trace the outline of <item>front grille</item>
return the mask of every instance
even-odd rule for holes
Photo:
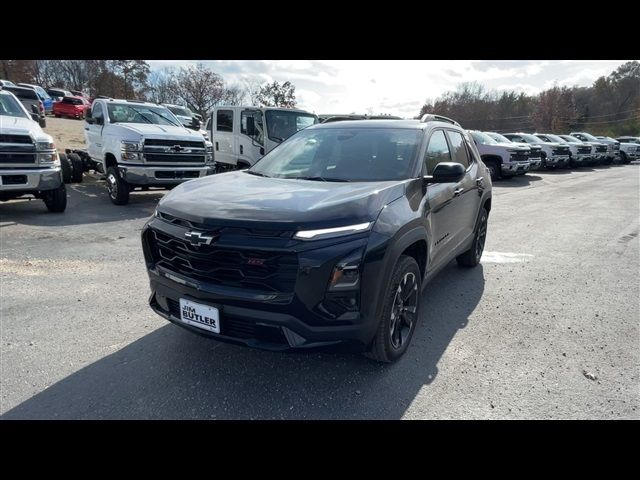
[[[587,154],[591,153],[591,147],[587,146],[582,146],[578,147],[578,153],[583,154]]]
[[[614,145],[614,150],[618,151],[620,150],[620,146],[618,145]]]
[[[552,149],[552,151],[554,155],[568,155],[570,151],[569,147],[557,147]]]
[[[36,154],[20,154],[5,152],[0,152],[0,164],[13,164],[36,163]]]
[[[220,334],[234,338],[243,339],[256,339],[273,343],[286,344],[288,343],[281,328],[277,327],[272,327],[258,324],[254,321],[223,314],[220,323]],[[167,302],[169,309],[169,313],[176,318],[181,318],[179,301],[173,299],[167,298]]]
[[[529,158],[529,153],[525,151],[523,152],[512,152],[510,157],[512,161],[527,161]]]
[[[205,163],[205,158],[204,154],[200,155],[182,154],[155,154],[145,153],[144,157],[145,157],[146,162],[151,163]]]
[[[30,136],[26,135],[1,134],[0,134],[0,143],[5,143],[28,144],[32,144],[32,140]]]
[[[596,147],[596,152],[601,153],[606,153],[607,149],[607,147],[603,145],[600,145]]]
[[[255,237],[262,237],[273,238],[275,237],[290,238],[294,235],[295,231],[289,230],[270,230],[253,228],[233,227],[223,227],[213,228],[209,225],[193,222],[180,218],[174,216],[164,212],[159,212],[159,216],[165,221],[172,224],[181,226],[192,229],[203,230],[209,232],[213,232],[216,234],[222,234],[237,235]]]
[[[212,245],[195,246],[183,239],[173,237],[154,229],[149,237],[151,252],[157,265],[195,280],[214,284],[270,293],[290,293],[294,290],[298,266],[297,256],[294,252],[250,250],[223,248]]]
[[[199,172],[197,171],[155,171],[155,178],[160,179],[178,179],[199,178]]]
[[[144,146],[164,146],[171,147],[177,145],[182,147],[201,148],[205,148],[204,142],[196,141],[175,140],[167,139],[146,139],[144,142]]]

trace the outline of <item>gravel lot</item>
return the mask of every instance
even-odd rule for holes
[[[480,268],[469,271],[450,264],[424,291],[422,316],[409,351],[400,362],[385,367],[357,355],[333,353],[271,353],[217,342],[191,334],[153,314],[147,305],[149,290],[138,233],[164,191],[133,193],[128,207],[112,206],[99,179],[85,176],[85,183],[68,185],[69,205],[64,215],[48,214],[41,201],[18,200],[0,204],[0,354],[0,413],[4,419],[68,418],[72,419],[151,418],[247,419],[251,418],[322,419],[538,418],[639,419],[640,395],[640,244],[640,164],[587,168],[576,171],[543,172],[496,183],[485,254]],[[82,122],[47,118],[48,128],[60,147],[82,147]]]

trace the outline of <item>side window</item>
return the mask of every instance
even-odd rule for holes
[[[432,174],[437,164],[443,162],[451,162],[451,156],[448,144],[443,130],[438,130],[433,132],[430,138],[425,157],[426,174]]]
[[[217,121],[216,130],[222,132],[233,132],[233,110],[217,110]]]
[[[453,161],[462,164],[465,168],[465,169],[469,167],[469,158],[467,148],[462,134],[456,131],[448,130],[448,134],[451,145],[451,150]]]
[[[104,114],[102,106],[100,103],[96,103],[93,105],[92,112],[92,117],[97,118],[104,118]]]
[[[263,143],[263,132],[264,130],[262,116],[262,112],[255,110],[243,110],[241,113],[241,133],[249,136],[262,145]],[[253,126],[253,132],[249,131],[248,125],[252,120]]]
[[[506,138],[509,138],[511,141],[516,142],[524,142],[524,140],[520,137],[516,135],[511,135]]]

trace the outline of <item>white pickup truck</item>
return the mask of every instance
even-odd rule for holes
[[[130,191],[137,188],[158,187],[170,188],[187,180],[205,176],[214,172],[212,146],[201,134],[184,126],[176,116],[163,106],[148,102],[99,98],[93,102],[91,112],[87,116],[84,129],[87,151],[83,156],[84,170],[93,169],[105,174],[110,199],[116,206],[128,203]]]
[[[205,127],[214,146],[214,158],[217,172],[223,171],[247,168],[254,164],[267,153],[277,146],[290,136],[307,127],[320,122],[315,114],[296,109],[270,107],[220,106],[213,109],[210,113]]]
[[[44,133],[39,124],[39,113],[29,113],[20,101],[11,93],[0,89],[0,202],[27,195],[31,195],[43,200],[48,210],[52,212],[63,212],[66,208],[67,200],[66,191],[61,170],[60,158],[51,136]]]

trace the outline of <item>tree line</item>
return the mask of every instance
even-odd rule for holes
[[[427,101],[420,110],[419,117],[428,112],[456,119],[464,128],[502,132],[517,131],[565,134],[574,131],[587,131],[597,135],[615,136],[640,134],[640,62],[632,61],[623,64],[610,74],[599,78],[589,87],[554,86],[536,95],[527,95],[521,92],[509,91],[489,91],[477,82],[461,83],[456,90],[447,92],[434,101]]]
[[[116,98],[145,100],[160,103],[173,103],[185,105],[195,112],[204,116],[215,105],[240,105],[245,104],[284,107],[296,107],[295,86],[290,82],[261,83],[256,81],[246,81],[241,84],[228,84],[223,77],[201,63],[179,68],[169,68],[153,71],[145,60],[0,60],[0,78],[19,83],[32,83],[48,88],[56,87],[83,91],[94,97],[99,95]]]

